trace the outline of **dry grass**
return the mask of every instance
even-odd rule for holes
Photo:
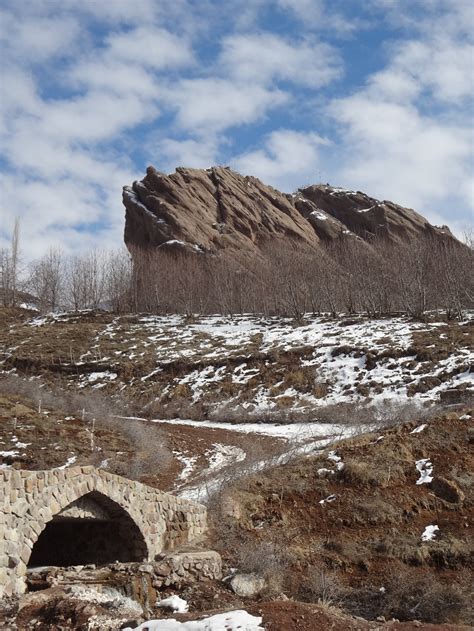
[[[357,487],[386,487],[394,480],[399,482],[405,479],[403,467],[395,463],[388,461],[370,462],[360,461],[352,458],[345,460],[343,469],[338,472],[339,479],[346,483],[350,484]]]

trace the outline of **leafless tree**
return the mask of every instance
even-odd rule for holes
[[[40,259],[32,264],[30,274],[28,285],[32,293],[37,297],[40,312],[53,311],[60,306],[61,294],[63,287],[64,274],[63,265],[63,258],[61,250],[57,248],[50,248],[48,252]]]
[[[132,267],[130,253],[124,248],[111,251],[104,257],[105,261],[105,271],[103,276],[104,290],[104,294],[109,305],[114,312],[125,312],[133,310],[132,295]]]
[[[0,286],[1,298],[4,306],[14,306],[17,304],[19,279],[19,250],[20,228],[19,218],[17,218],[14,223],[10,249],[5,248],[0,251]]]
[[[105,278],[107,267],[107,258],[105,254],[97,250],[81,256],[74,256],[69,258],[66,266],[65,283],[65,288],[66,300],[72,305],[75,310],[87,308],[98,308],[101,302],[104,298],[105,284]]]

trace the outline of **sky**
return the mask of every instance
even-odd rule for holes
[[[81,253],[94,248],[118,247],[123,240],[124,210],[121,201],[121,188],[144,176],[148,164],[168,173],[181,166],[205,168],[215,164],[228,165],[246,175],[254,175],[285,192],[319,181],[359,191],[416,209],[437,225],[448,224],[458,236],[473,223],[473,160],[474,2],[468,0],[109,0],[0,0],[0,247],[8,247],[15,218],[20,219],[21,249],[26,260],[41,256],[50,247],[59,247],[66,253]]]

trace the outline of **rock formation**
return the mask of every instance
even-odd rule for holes
[[[199,169],[177,168],[174,174],[166,175],[149,166],[144,180],[123,188],[123,200],[126,210],[125,241],[128,247],[153,247],[192,250],[198,252],[216,252],[223,249],[235,249],[242,252],[254,250],[269,242],[274,244],[281,239],[297,241],[316,248],[321,241],[331,241],[342,235],[355,235],[368,241],[375,236],[382,236],[393,242],[409,240],[425,234],[452,236],[446,227],[437,228],[416,212],[388,201],[379,201],[361,193],[319,184],[300,189],[294,194],[284,194],[251,176],[243,176],[227,167],[215,167],[204,170]]]

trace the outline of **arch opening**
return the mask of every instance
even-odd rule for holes
[[[116,561],[127,562],[143,561],[147,556],[147,547],[143,536],[139,528],[126,511],[118,504],[104,495],[95,491],[80,498],[66,507],[48,523],[33,546],[28,564],[29,568],[41,566],[65,566],[92,564],[99,566],[108,564]]]

